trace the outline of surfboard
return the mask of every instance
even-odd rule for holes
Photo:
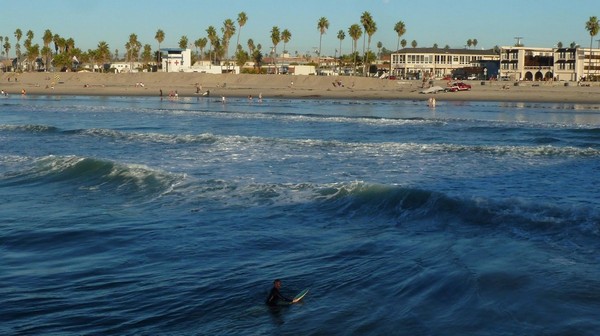
[[[298,302],[304,298],[309,291],[309,289],[307,288],[295,296],[293,300],[297,302],[295,302],[279,301],[277,305],[280,306],[288,306]]]
[[[309,289],[308,288],[302,291],[297,295],[294,298],[295,301],[298,301],[303,299],[305,295],[309,292]]]

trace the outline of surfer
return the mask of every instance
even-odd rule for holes
[[[266,304],[270,306],[277,306],[280,301],[289,302],[289,303],[293,303],[297,302],[297,300],[291,299],[284,296],[280,293],[281,284],[281,280],[277,278],[274,282],[273,288],[272,288],[266,301]]]

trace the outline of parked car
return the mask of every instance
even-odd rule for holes
[[[471,90],[471,85],[461,82],[456,82],[449,84],[445,91],[455,92],[458,91],[467,91]]]
[[[473,74],[470,75],[466,78],[469,80],[475,80],[479,77],[477,75]]]

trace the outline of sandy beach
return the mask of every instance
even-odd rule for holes
[[[395,99],[426,100],[432,96],[438,101],[503,101],[526,102],[587,103],[600,103],[600,84],[594,83],[589,86],[579,86],[575,83],[555,82],[522,82],[517,84],[512,82],[480,81],[466,81],[473,86],[470,91],[429,94],[421,94],[422,82],[413,80],[394,80],[358,77],[269,75],[227,74],[220,75],[192,73],[128,73],[122,74],[76,73],[0,73],[0,88],[12,95],[20,95],[23,89],[29,95],[99,95],[122,96],[159,96],[161,89],[164,97],[175,91],[179,97],[198,96],[197,91],[203,92],[210,89],[210,97],[258,97],[260,93],[265,98],[324,98],[347,99]],[[433,84],[445,87],[447,83],[443,81],[437,81]]]

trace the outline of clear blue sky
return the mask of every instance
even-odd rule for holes
[[[2,1],[0,18],[0,36],[10,36],[12,47],[10,53],[14,54],[14,31],[19,27],[25,34],[29,29],[35,33],[34,42],[42,45],[41,36],[46,28],[66,38],[72,37],[82,51],[95,48],[99,41],[107,41],[112,52],[117,48],[121,54],[130,34],[135,33],[142,44],[150,44],[154,50],[158,46],[154,37],[157,29],[165,31],[165,40],[160,47],[177,47],[181,36],[186,34],[190,42],[206,35],[205,29],[212,24],[219,30],[227,17],[235,21],[239,12],[245,11],[249,20],[243,28],[240,42],[245,48],[248,38],[262,44],[265,51],[271,46],[270,31],[273,26],[290,30],[292,38],[286,49],[302,54],[319,46],[318,19],[323,16],[329,20],[329,29],[323,37],[323,55],[333,55],[339,44],[336,36],[340,28],[347,33],[342,48],[344,53],[350,52],[351,44],[347,31],[351,24],[358,23],[362,12],[369,11],[379,27],[372,39],[372,49],[380,40],[387,49],[396,49],[397,36],[393,29],[395,23],[400,20],[404,21],[407,31],[403,38],[410,42],[415,39],[422,48],[436,43],[440,46],[463,47],[468,39],[478,39],[478,48],[491,48],[497,45],[514,45],[516,36],[521,36],[526,46],[551,47],[560,41],[567,45],[573,42],[589,47],[590,37],[584,26],[590,16],[600,16],[599,0],[510,0],[492,1],[470,0],[301,0],[297,1],[251,0],[104,0],[81,1],[77,0],[31,0],[26,2],[18,1]],[[237,36],[231,40],[231,52]],[[284,47],[280,43],[278,52]]]

